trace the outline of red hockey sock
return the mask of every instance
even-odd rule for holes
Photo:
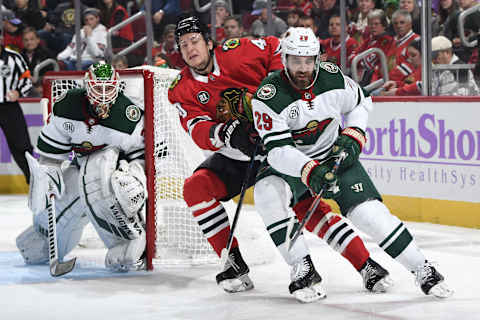
[[[353,266],[356,270],[360,270],[370,255],[363,242],[356,232],[348,223],[346,219],[339,215],[333,214],[329,205],[322,201],[306,225],[306,229],[324,239],[333,249],[342,254]],[[307,211],[314,199],[313,197],[300,201],[293,209],[300,221],[305,217]]]
[[[226,188],[224,184],[212,171],[205,169],[201,169],[185,180],[183,193],[184,199],[189,207],[192,211],[195,220],[199,225],[202,231],[218,256],[220,257],[222,249],[226,247],[227,242],[230,232],[230,226],[227,214],[224,207],[217,199],[223,199],[227,194]],[[232,244],[232,248],[239,246],[235,237]]]

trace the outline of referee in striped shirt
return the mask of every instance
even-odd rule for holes
[[[1,78],[0,83],[0,127],[3,131],[5,136],[11,153],[14,159],[24,174],[28,184],[29,182],[30,174],[25,155],[26,150],[31,154],[33,150],[24,115],[19,103],[18,98],[26,96],[32,87],[31,75],[26,63],[20,54],[8,49],[3,46],[3,38],[2,29],[0,29],[0,74]]]

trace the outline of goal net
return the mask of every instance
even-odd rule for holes
[[[201,264],[218,262],[218,258],[204,237],[198,225],[193,219],[191,212],[184,202],[182,193],[184,180],[191,175],[193,171],[205,157],[202,152],[192,141],[180,125],[176,108],[169,103],[167,96],[169,86],[179,72],[175,70],[147,67],[139,69],[119,70],[120,77],[124,94],[145,111],[145,150],[148,193],[148,200],[146,221],[147,235],[147,268],[152,269],[155,264]],[[56,100],[64,91],[74,88],[83,87],[83,78],[84,72],[52,72],[46,74],[44,78],[44,116],[47,116]]]

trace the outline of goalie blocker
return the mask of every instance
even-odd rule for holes
[[[84,227],[90,220],[108,250],[105,260],[106,267],[116,271],[125,271],[134,270],[142,267],[142,256],[145,250],[146,238],[144,224],[145,201],[147,194],[145,187],[145,174],[141,163],[136,161],[128,163],[124,160],[118,161],[119,151],[115,148],[109,148],[82,158],[80,169],[75,165],[71,164],[62,172],[58,167],[55,172],[61,172],[65,182],[63,195],[57,194],[56,208],[57,214],[57,228],[58,254],[60,261],[78,244]],[[31,191],[29,195],[29,204],[36,203],[36,208],[30,207],[34,213],[34,224],[17,237],[17,246],[27,264],[40,264],[48,261],[47,222],[47,208],[38,209],[38,200],[32,201],[43,189],[50,176],[45,174],[45,170],[39,172],[35,168],[31,176],[37,178],[31,187]]]

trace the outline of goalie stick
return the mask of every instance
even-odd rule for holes
[[[56,231],[56,224],[55,201],[55,197],[53,193],[47,195],[48,229],[48,236],[49,258],[50,274],[54,277],[61,276],[70,272],[75,267],[76,258],[63,262],[59,262],[58,257],[58,253]]]
[[[222,249],[221,256],[221,266],[225,266],[226,262],[230,259],[229,255],[233,241],[233,237],[236,227],[241,208],[243,204],[243,200],[245,195],[249,179],[252,172],[258,147],[259,147],[259,143],[256,143],[247,171],[246,175],[241,187],[240,197],[237,206],[233,220],[226,248]],[[235,263],[231,263],[232,267],[237,271],[238,271],[237,267]]]
[[[290,250],[302,232],[304,227],[308,222],[320,203],[322,195],[325,189],[324,186],[316,196],[314,200],[310,206],[304,218],[295,232],[291,237],[290,234],[296,219],[292,218],[290,219],[288,227],[287,226],[286,242],[288,250]],[[347,155],[345,151],[342,151],[339,155],[335,162],[331,172],[333,174],[335,174],[342,161],[346,158]]]

